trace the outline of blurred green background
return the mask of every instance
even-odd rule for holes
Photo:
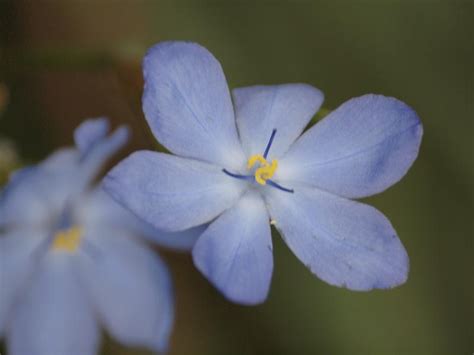
[[[163,252],[171,267],[176,284],[177,318],[172,340],[171,355],[215,355],[412,354],[431,355],[470,354],[474,351],[473,242],[473,157],[474,7],[472,1],[376,1],[124,1],[14,1],[0,0],[0,81],[8,90],[0,90],[0,104],[6,104],[0,123],[0,136],[10,138],[16,145],[22,158],[30,163],[43,158],[53,149],[72,142],[72,130],[83,118],[109,115],[115,124],[126,123],[133,127],[134,139],[128,150],[155,146],[141,113],[140,97],[142,88],[140,60],[148,46],[163,40],[192,40],[203,44],[221,61],[231,87],[243,85],[306,82],[320,88],[326,95],[325,107],[334,108],[349,98],[371,92],[394,96],[414,107],[423,121],[425,133],[419,158],[403,181],[382,194],[367,200],[390,217],[410,255],[411,271],[407,284],[394,290],[358,293],[332,287],[313,277],[275,235],[275,269],[270,297],[264,305],[251,308],[234,305],[225,301],[194,269],[189,256]],[[143,350],[123,348],[108,339],[102,348],[105,355],[149,354]]]

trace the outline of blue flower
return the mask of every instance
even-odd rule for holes
[[[349,100],[304,133],[304,129],[323,102],[323,93],[307,84],[292,84],[244,87],[232,91],[233,103],[220,64],[205,48],[193,43],[165,42],[152,47],[144,59],[145,88],[143,98],[143,106],[147,121],[157,139],[176,156],[148,151],[136,152],[114,168],[105,181],[105,187],[116,199],[147,221],[162,229],[176,231],[211,222],[194,247],[193,254],[195,265],[228,299],[245,304],[256,304],[266,300],[273,270],[272,243],[270,225],[274,225],[295,255],[317,276],[330,284],[354,290],[365,290],[390,288],[406,282],[409,266],[408,256],[395,231],[386,217],[373,207],[351,200],[379,193],[395,183],[403,177],[417,156],[422,136],[422,126],[417,115],[410,107],[396,99],[377,95],[367,95]]]
[[[100,187],[92,184],[106,160],[127,141],[126,128],[120,128],[108,137],[108,121],[104,119],[85,121],[75,132],[77,149],[62,149],[38,165],[26,168],[15,174],[0,196],[0,334],[5,335],[10,355],[49,355],[53,354],[86,355],[97,353],[100,337],[99,326],[104,326],[108,332],[122,343],[129,346],[145,346],[157,351],[166,349],[174,317],[172,286],[169,274],[163,262],[135,236],[145,233],[149,238],[172,247],[189,248],[200,230],[177,233],[159,233],[152,227],[144,224],[109,197]]]

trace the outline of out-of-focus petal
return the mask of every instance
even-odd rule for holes
[[[24,168],[13,174],[10,181],[2,192],[0,200],[0,226],[7,228],[14,226],[21,228],[27,225],[34,225],[40,228],[52,220],[59,213],[66,201],[72,196],[82,192],[80,187],[82,181],[78,169],[79,154],[73,149],[61,149],[54,153],[38,165]]]
[[[199,226],[180,232],[168,232],[162,231],[156,228],[149,223],[142,220],[118,203],[107,193],[100,187],[90,193],[83,195],[80,202],[77,206],[74,218],[80,222],[78,223],[86,227],[91,226],[104,226],[111,230],[126,231],[138,237],[143,237],[152,242],[164,247],[181,251],[190,251],[194,245],[197,239],[207,226],[207,224]]]
[[[233,90],[237,124],[242,145],[247,155],[263,154],[273,129],[278,130],[270,150],[269,157],[277,158],[283,155],[300,134],[322,104],[324,97],[321,91],[307,84],[285,84],[270,86],[257,86],[238,88]]]
[[[76,149],[72,148],[61,148],[56,151],[50,155],[43,161],[37,165],[41,170],[53,174],[60,175],[72,175],[77,174],[77,169],[80,158],[80,153]]]
[[[169,231],[182,231],[208,222],[233,205],[241,195],[246,184],[239,180],[231,178],[222,172],[221,168],[204,162],[148,151],[141,151],[134,153],[115,167],[106,177],[104,181],[104,187],[111,196],[128,208],[141,218],[150,223],[159,229]]]
[[[18,301],[13,318],[7,332],[7,344],[10,355],[54,355],[58,354],[77,355],[93,355],[97,353],[100,333],[91,307],[78,279],[77,272],[69,255],[58,253],[49,253],[41,263],[36,275],[31,281],[30,287],[24,291]]]
[[[26,225],[34,225],[43,228],[63,199],[61,193],[63,192],[64,184],[52,174],[33,168],[7,186],[3,192],[0,201],[0,225],[8,229],[14,226],[21,228]],[[56,182],[58,183],[55,190],[51,186]]]
[[[25,229],[20,230],[18,229],[0,237],[0,336],[1,336],[7,323],[13,313],[14,307],[18,298],[27,287],[40,259],[44,254],[44,245],[47,235],[38,234],[38,231]]]
[[[295,186],[294,193],[286,193],[276,190],[267,190],[266,198],[271,217],[276,221],[275,226],[281,233],[287,244],[300,260],[317,276],[330,284],[356,290],[370,290],[376,288],[391,288],[406,282],[409,266],[408,256],[395,231],[385,216],[373,207],[357,202],[349,200],[315,189]]]
[[[100,318],[106,328],[111,335],[122,343],[128,346],[144,346],[157,351],[166,351],[174,317],[174,307],[171,280],[166,267],[156,255],[136,241],[120,234],[108,235],[116,232],[98,228],[87,230],[85,238],[97,247],[93,254],[85,254],[81,259],[81,278]]]
[[[193,257],[196,267],[230,300],[244,304],[257,304],[262,302],[266,299],[269,289],[273,268],[272,244],[269,220],[265,206],[260,196],[254,192],[249,192],[232,208],[221,215],[217,220],[213,222],[198,240],[193,250]]]
[[[195,43],[183,42],[161,42],[150,49],[145,57],[143,64],[145,83],[143,99],[143,108],[147,120],[156,138],[167,148],[172,152],[183,157],[195,158],[217,164],[223,167],[240,168],[245,159],[240,144],[235,124],[233,108],[226,80],[220,64],[212,54],[205,48]]]
[[[9,182],[1,192],[0,197],[0,227],[6,228],[10,225],[17,225],[23,222],[30,221],[34,223],[38,223],[44,220],[47,211],[42,206],[34,187],[30,184],[36,180],[36,167],[28,167],[20,170],[12,175]]]
[[[82,157],[79,174],[81,175],[83,188],[85,188],[98,174],[107,160],[120,149],[125,145],[128,140],[130,133],[128,127],[122,126],[117,129],[109,136],[95,143],[93,148],[88,151],[86,155]]]
[[[74,132],[74,137],[75,143],[81,154],[86,154],[88,150],[92,148],[94,144],[106,137],[106,136],[110,129],[110,124],[108,119],[102,117],[100,118],[90,119],[84,121],[78,126]]]
[[[422,135],[422,125],[416,113],[409,107],[397,99],[376,95],[367,95],[347,101],[304,134],[290,149],[281,161],[277,173],[279,179],[296,181],[314,186],[339,195],[351,198],[360,198],[378,193],[389,187],[402,178],[417,157]]]

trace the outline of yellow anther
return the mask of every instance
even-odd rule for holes
[[[268,164],[265,158],[261,155],[257,154],[250,157],[247,164],[247,169],[251,169],[255,164],[257,162],[258,162],[262,165],[266,165]]]
[[[82,232],[82,227],[74,226],[68,229],[58,231],[55,236],[52,245],[51,249],[58,251],[75,252],[78,248],[80,243]]]
[[[261,185],[265,185],[268,179],[272,178],[278,166],[278,162],[275,158],[270,165],[267,160],[261,155],[253,155],[248,159],[247,169],[251,169],[258,161],[262,166],[255,170],[255,181]]]

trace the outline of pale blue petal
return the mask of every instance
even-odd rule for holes
[[[61,148],[54,152],[50,155],[43,161],[38,164],[42,171],[45,171],[59,175],[73,175],[77,170],[78,165],[80,160],[80,153],[76,149],[72,148]]]
[[[289,147],[300,135],[313,116],[319,109],[323,101],[324,97],[321,91],[307,84],[285,84],[270,86],[256,86],[233,89],[237,125],[242,145],[247,155],[263,154],[273,130],[277,130],[268,158],[279,158],[287,151]]]
[[[5,228],[9,229],[15,226],[19,226],[27,224],[32,225],[41,226],[48,222],[51,216],[51,211],[54,211],[64,198],[64,186],[63,181],[53,174],[34,168],[7,186],[2,196],[0,203],[0,224]],[[55,182],[56,188],[54,186]]]
[[[235,124],[234,113],[227,83],[220,64],[212,54],[205,48],[195,43],[183,42],[162,42],[151,48],[144,59],[143,66],[145,85],[143,97],[143,108],[147,120],[156,138],[167,148],[172,152],[183,157],[195,158],[217,164],[223,167],[240,168],[245,159],[240,144]]]
[[[77,149],[71,148],[65,148],[57,150],[42,162],[38,166],[42,176],[42,183],[45,185],[42,189],[37,186],[35,187],[43,200],[43,203],[46,202],[51,206],[47,211],[50,215],[57,213],[64,208],[64,205],[83,193],[87,185],[89,177],[84,172],[80,165],[81,158],[81,154]]]
[[[231,301],[249,305],[261,303],[266,299],[270,285],[273,267],[272,243],[269,220],[265,206],[260,196],[255,192],[248,192],[235,206],[224,213],[215,221],[208,228],[198,240],[193,250],[193,257],[196,267]]]
[[[199,226],[187,229],[183,231],[177,232],[165,232],[157,229],[149,225],[148,230],[143,230],[143,236],[152,242],[160,246],[180,251],[191,251],[199,238],[209,225],[207,224],[199,225]]]
[[[44,248],[47,234],[24,228],[22,229],[17,229],[5,235],[0,235],[0,338],[14,311],[15,302],[29,284],[30,279],[36,269],[39,260],[44,254]]]
[[[169,231],[182,231],[209,222],[235,203],[243,192],[246,184],[239,180],[231,178],[218,167],[210,164],[198,161],[150,151],[140,151],[134,153],[115,167],[106,177],[104,181],[104,188],[114,198],[144,220],[150,223],[159,229]]]
[[[24,292],[19,300],[10,326],[7,331],[7,344],[10,355],[66,355],[97,355],[100,334],[92,309],[78,279],[76,270],[69,255],[62,253],[49,253],[44,259],[31,282],[29,289]]]
[[[70,201],[82,194],[91,182],[101,170],[107,159],[126,143],[129,133],[127,127],[121,127],[108,137],[97,138],[87,150],[87,154],[83,154],[75,149],[61,149],[54,153],[38,165],[14,174],[11,182],[2,193],[0,204],[1,213],[0,224],[25,222],[36,223],[47,215],[51,216],[63,208],[66,201]],[[86,140],[87,133],[83,132],[77,134],[82,140]],[[94,126],[99,121],[86,123],[84,127]],[[81,128],[90,134],[89,129]]]
[[[294,186],[294,193],[286,193],[273,189],[268,189],[266,197],[271,217],[275,220],[275,225],[282,235],[287,244],[300,260],[317,276],[330,284],[355,290],[367,291],[376,288],[390,288],[405,283],[409,268],[408,256],[395,231],[385,216],[373,207],[361,203],[345,199],[316,189]]]
[[[37,167],[26,167],[12,174],[9,181],[0,194],[0,228],[6,228],[10,225],[17,225],[25,221],[40,221],[44,219],[46,212],[41,206],[38,200],[34,189],[29,183],[36,180]]]
[[[110,124],[108,119],[102,117],[100,118],[90,119],[82,122],[80,126],[78,126],[74,132],[74,137],[75,143],[77,147],[82,154],[86,154],[88,150],[92,148],[94,144],[106,137],[110,129]]]
[[[190,251],[198,238],[206,228],[208,224],[199,226],[180,232],[165,232],[157,229],[150,224],[142,220],[118,203],[100,187],[88,194],[83,195],[80,202],[75,210],[75,217],[84,227],[101,225],[100,226],[109,228],[111,230],[126,231],[138,237],[143,237],[152,242],[164,247],[176,250],[185,251]]]
[[[40,227],[51,221],[51,217],[58,213],[68,198],[72,195],[80,192],[79,187],[81,180],[77,171],[78,163],[78,153],[74,150],[64,149],[56,152],[39,165],[25,168],[13,175],[11,180],[3,192],[0,201],[0,225],[7,229],[13,226],[32,225]]]
[[[367,95],[347,101],[308,131],[293,145],[281,161],[277,173],[278,179],[305,183],[345,197],[358,198],[373,195],[386,189],[402,178],[417,157],[422,135],[422,125],[416,113],[409,107],[397,99],[376,95]]]
[[[129,138],[130,133],[128,128],[124,126],[121,126],[113,132],[110,136],[95,143],[93,148],[90,149],[84,157],[83,155],[79,173],[82,178],[84,188],[95,178],[103,167],[107,160],[126,144]]]
[[[66,149],[60,150],[56,153],[40,164],[43,170],[56,175],[55,176],[66,187],[68,197],[76,197],[83,192],[101,171],[107,161],[120,149],[127,143],[130,134],[129,129],[125,126],[121,126],[108,136],[104,135],[105,121],[87,121],[77,129],[81,132],[76,134],[79,144],[85,144],[86,139],[91,140],[90,145],[86,150]],[[52,184],[50,191],[56,186]]]
[[[156,351],[165,351],[168,345],[174,317],[174,305],[172,287],[169,273],[162,261],[147,248],[131,238],[119,234],[109,235],[118,232],[105,229],[97,228],[87,230],[85,238],[96,246],[97,252],[90,257],[87,253],[81,260],[81,278],[99,316],[108,332],[121,343],[128,346],[148,347]]]
[[[9,178],[7,185],[3,191],[2,189],[2,192],[7,190],[7,187],[10,188],[18,184],[25,178],[29,175],[35,172],[35,166],[27,166],[22,168],[21,168],[14,171],[10,173]]]

